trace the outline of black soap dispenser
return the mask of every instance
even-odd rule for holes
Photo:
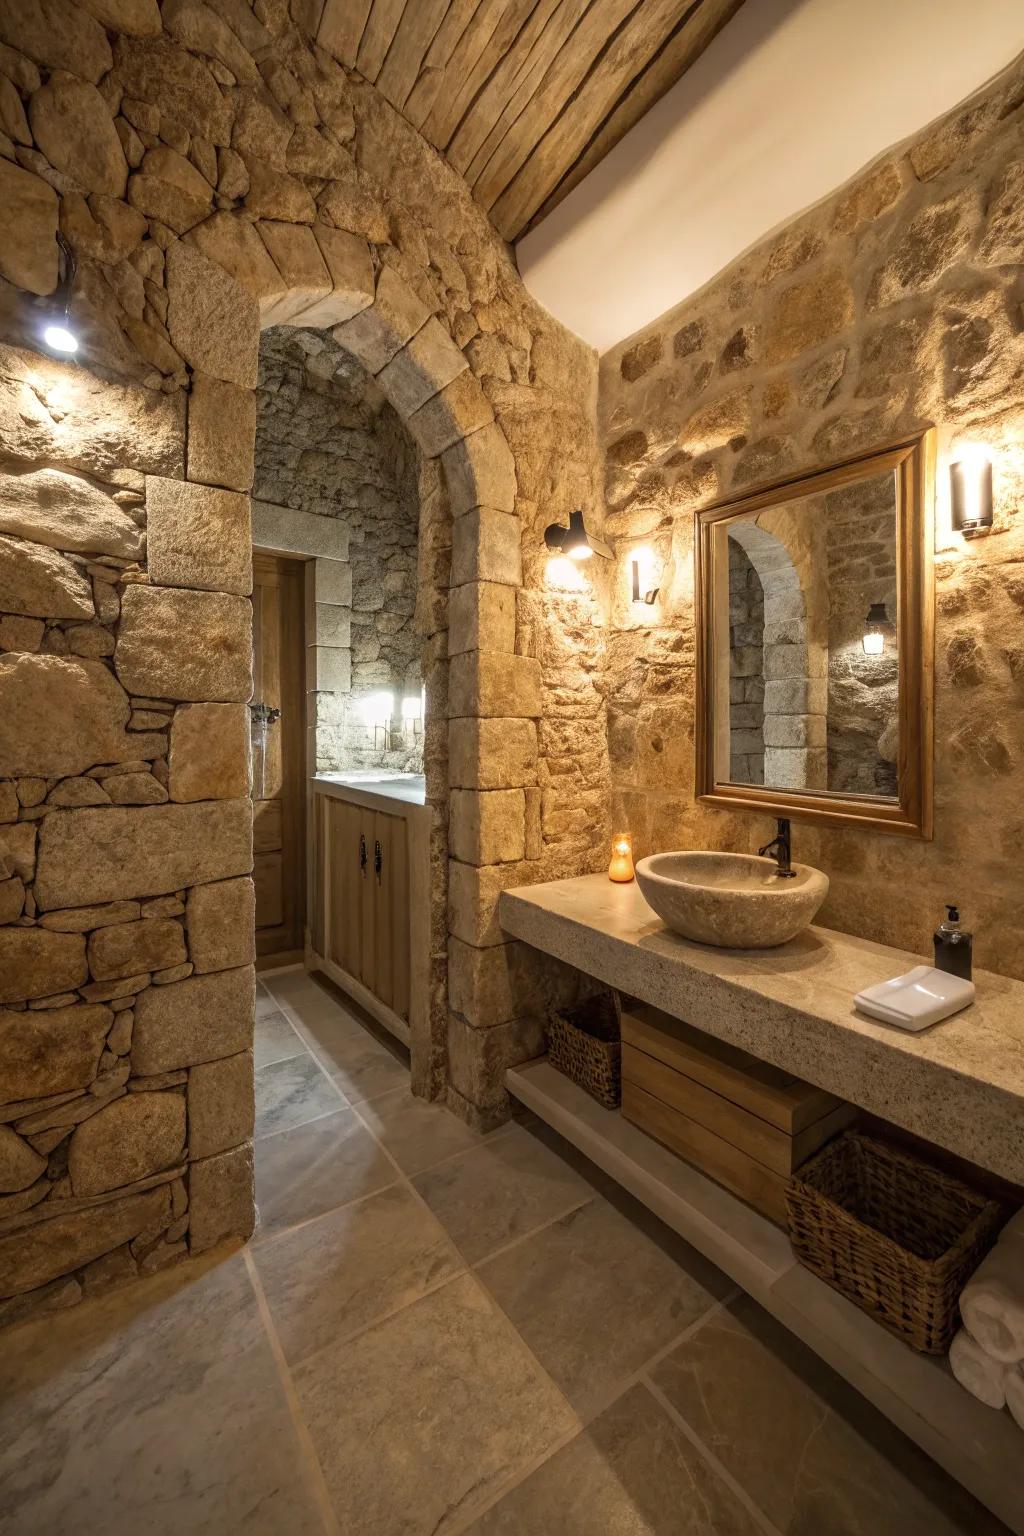
[[[959,913],[956,905],[947,905],[947,917],[939,926],[933,936],[936,969],[970,980],[972,973],[972,934],[959,927]]]

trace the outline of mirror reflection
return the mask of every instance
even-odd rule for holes
[[[898,797],[899,715],[897,633],[897,481],[891,470],[786,502],[715,524],[715,580],[716,778],[738,784],[892,798]]]

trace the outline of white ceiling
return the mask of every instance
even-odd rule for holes
[[[953,107],[1024,50],[1024,4],[1019,0],[754,0],[743,6],[689,71],[548,217],[516,246],[521,275],[536,298],[564,324],[602,353],[687,298],[749,246],[841,185],[876,156]]]

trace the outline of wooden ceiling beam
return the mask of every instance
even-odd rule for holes
[[[395,36],[406,6],[406,0],[373,0],[373,6],[365,27],[357,55],[356,67],[366,80],[376,82],[390,46]],[[419,4],[421,0],[410,0],[410,4]]]
[[[317,35],[317,41],[331,55],[350,68],[354,68],[360,44],[373,0],[326,0]]]
[[[463,118],[505,54],[514,43],[537,0],[484,0],[446,70],[445,88],[440,93],[422,129],[426,137],[438,148],[445,152]]]
[[[558,36],[557,29],[551,25],[554,16],[571,6],[578,12],[584,9],[589,0],[537,0],[535,7],[512,47],[501,61],[463,119],[447,148],[447,154],[453,165],[463,174],[502,114],[510,110],[513,98],[521,97],[524,77],[536,72],[537,49],[551,57],[560,44],[556,42],[552,51],[551,35]],[[521,104],[528,100],[533,91],[528,91]],[[511,120],[519,113],[514,111]]]
[[[449,0],[409,0],[391,42],[376,81],[378,87],[393,106],[402,111],[423,67],[426,55],[449,8]]]
[[[426,54],[419,77],[405,102],[404,115],[417,129],[421,129],[435,102],[438,93],[444,82],[449,64],[479,5],[479,0],[451,0],[446,14]]]

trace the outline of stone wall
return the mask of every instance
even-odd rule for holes
[[[415,724],[403,714],[402,699],[419,700],[422,686],[420,653],[422,641],[416,625],[419,455],[392,407],[363,367],[327,332],[281,327],[262,333],[258,384],[254,495],[261,501],[339,520],[348,530],[352,597],[341,623],[349,623],[350,690],[338,698],[333,720],[318,733],[318,767],[331,771],[380,767],[421,773],[423,758],[422,716]],[[390,692],[396,707],[388,716],[375,709],[368,724],[367,699]]]
[[[693,846],[754,849],[771,829],[768,819],[694,804],[692,514],[715,499],[890,443],[934,423],[938,428],[935,836],[930,844],[861,830],[795,824],[794,854],[828,871],[832,889],[821,919],[831,926],[930,953],[930,933],[945,901],[958,901],[975,934],[978,964],[1024,976],[1024,934],[1019,919],[1020,860],[1024,837],[1018,789],[1024,758],[1024,513],[1024,312],[1024,69],[1019,62],[975,99],[887,155],[813,210],[744,255],[693,297],[601,359],[600,411],[606,466],[607,524],[620,553],[608,661],[614,820],[631,826],[638,851]],[[967,540],[950,532],[946,465],[958,442],[987,442],[994,458],[995,525],[990,535]],[[655,609],[624,618],[629,551],[642,542],[656,549],[663,564],[661,596]]]
[[[431,995],[413,1041],[413,1086],[485,1124],[507,1115],[504,1066],[535,1051],[546,997],[577,983],[503,938],[493,915],[502,885],[590,868],[606,855],[600,611],[593,592],[564,596],[544,584],[542,526],[594,501],[594,358],[527,298],[509,255],[459,178],[368,86],[309,45],[282,0],[231,4],[53,0],[0,8],[0,340],[9,344],[0,369],[0,536],[7,540],[0,611],[0,791],[5,926],[0,927],[1,1129],[0,1296],[63,1302],[128,1270],[169,1262],[251,1228],[252,986],[245,702],[250,690],[250,523],[259,328],[289,324],[334,333],[387,397],[420,451],[420,614],[428,719],[424,758],[431,821]],[[79,260],[70,318],[82,341],[76,367],[39,356],[39,337],[58,278],[58,226]],[[330,645],[311,647],[311,723],[330,689]]]
[[[764,784],[764,652],[765,596],[760,578],[748,555],[735,540],[729,538],[729,550],[730,776],[737,783]]]

